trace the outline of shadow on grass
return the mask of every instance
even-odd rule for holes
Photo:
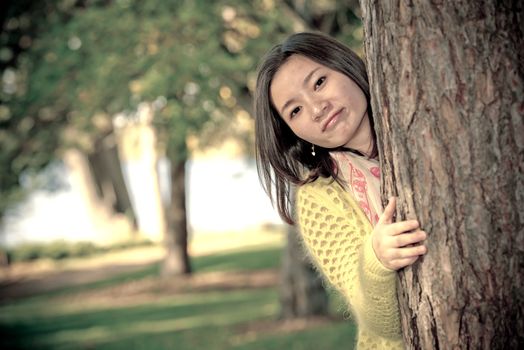
[[[198,332],[200,328],[212,326],[220,328],[262,317],[273,317],[278,310],[276,292],[271,288],[262,290],[238,291],[223,293],[202,293],[184,297],[180,301],[177,296],[154,303],[122,308],[107,308],[96,310],[76,310],[72,312],[62,309],[53,303],[41,305],[37,314],[12,308],[7,316],[4,309],[0,321],[0,344],[2,349],[74,349],[85,348],[89,344],[97,344],[114,342],[118,343],[130,338],[156,336],[167,332],[170,337],[177,337],[179,332]]]
[[[46,285],[40,291],[38,286],[45,283],[39,280],[37,284],[29,282],[22,282],[18,285],[3,287],[0,298],[0,305],[11,304],[15,304],[21,301],[26,302],[38,302],[48,298],[95,289],[99,289],[132,281],[140,280],[152,276],[158,276],[160,271],[158,263],[153,263],[132,272],[120,273],[108,278],[104,278],[95,282],[78,283],[73,285],[65,286],[60,285],[55,287]],[[21,293],[17,295],[6,289],[13,288],[21,289]],[[9,297],[5,296],[9,293]],[[77,272],[80,274],[83,272]]]
[[[191,262],[194,273],[218,271],[246,271],[275,268],[279,268],[280,262],[281,248],[265,249],[253,250],[202,256],[192,258]],[[26,289],[18,295],[11,293],[11,299],[4,298],[4,295],[0,295],[0,305],[8,303],[17,303],[23,295],[25,301],[39,301],[46,298],[59,296],[68,294],[109,287],[129,282],[142,280],[146,278],[157,277],[160,273],[160,263],[153,263],[131,272],[122,273],[93,282],[81,283],[69,286],[58,286],[55,288],[48,286],[41,292],[30,283],[25,286],[21,286]],[[8,292],[4,287],[0,292],[1,294]]]

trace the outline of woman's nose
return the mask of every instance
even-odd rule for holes
[[[317,101],[317,102],[313,104],[312,115],[314,121],[316,121],[322,119],[325,115],[328,110],[329,105],[327,101],[323,100],[324,101]]]

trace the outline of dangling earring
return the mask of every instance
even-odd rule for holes
[[[314,144],[312,144],[311,149],[311,153],[314,158],[316,155],[315,151],[315,147]]]

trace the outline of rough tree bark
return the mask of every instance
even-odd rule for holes
[[[363,14],[367,62],[371,86],[372,104],[381,155],[384,199],[391,194],[399,195],[398,218],[419,218],[423,228],[429,233],[427,255],[418,263],[400,273],[399,291],[404,337],[410,349],[517,349],[524,343],[524,214],[523,206],[524,124],[523,66],[524,62],[523,4],[519,1],[396,0],[388,1],[361,0]]]

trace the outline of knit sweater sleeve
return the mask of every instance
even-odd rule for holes
[[[332,284],[344,295],[350,306],[360,328],[384,338],[396,339],[400,338],[400,321],[396,291],[395,272],[386,268],[378,261],[371,244],[372,226],[353,198],[336,182],[331,183],[324,179],[319,179],[315,182],[299,187],[297,194],[297,203],[298,224],[305,244],[314,261],[328,281]]]

